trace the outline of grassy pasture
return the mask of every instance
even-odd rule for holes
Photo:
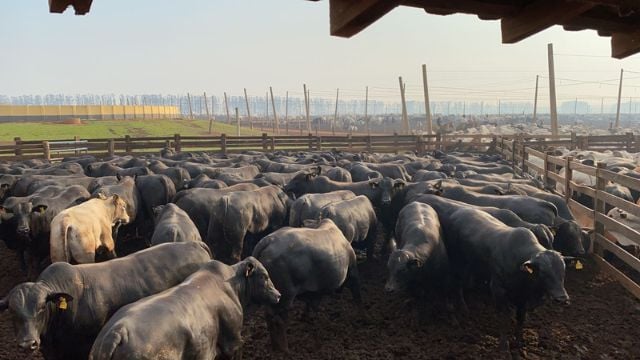
[[[182,119],[178,120],[168,119],[151,119],[145,120],[138,119],[134,120],[86,120],[81,124],[65,124],[53,122],[24,122],[0,123],[0,142],[10,142],[16,137],[20,137],[24,140],[49,140],[68,139],[77,136],[83,139],[108,138],[119,138],[128,135],[135,137],[151,136],[155,137],[164,136],[172,136],[177,133],[185,136],[208,135],[208,120],[196,120]],[[222,133],[232,136],[236,134],[236,126],[220,123],[213,123],[213,134],[218,135]],[[262,131],[242,128],[241,135],[261,135]]]

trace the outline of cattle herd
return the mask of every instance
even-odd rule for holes
[[[580,226],[562,197],[544,190],[534,177],[519,177],[499,155],[436,152],[429,154],[379,154],[339,152],[249,152],[242,154],[174,153],[168,150],[157,156],[124,156],[102,159],[86,156],[68,158],[55,164],[38,160],[0,163],[0,237],[15,253],[29,281],[16,286],[7,294],[0,294],[0,312],[9,312],[15,327],[15,343],[26,353],[39,351],[47,359],[191,359],[238,358],[242,353],[242,327],[248,308],[263,305],[272,349],[275,353],[295,352],[286,337],[290,310],[295,299],[306,302],[305,316],[316,312],[321,298],[347,287],[354,300],[353,310],[367,321],[357,264],[380,259],[387,265],[386,293],[433,303],[453,325],[468,314],[469,289],[487,289],[494,300],[501,323],[499,351],[517,354],[523,343],[523,328],[527,311],[548,299],[561,306],[569,305],[571,299],[564,286],[565,276],[584,265],[580,261],[590,243],[589,232]],[[621,172],[634,173],[631,168],[622,166]],[[616,195],[624,189],[610,188]],[[610,210],[620,218],[620,209]],[[511,320],[515,308],[515,328]]]

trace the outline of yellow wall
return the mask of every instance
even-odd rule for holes
[[[63,105],[59,106],[55,105],[0,105],[0,117],[35,117],[39,116],[54,117],[58,116],[67,118],[72,117],[94,118],[98,119],[105,118],[118,118],[129,117],[143,118],[144,117],[152,118],[167,117],[175,117],[179,115],[179,109],[175,106],[153,106],[149,105],[141,106],[125,105],[121,106],[117,105],[112,106],[110,105],[77,105],[79,106]]]

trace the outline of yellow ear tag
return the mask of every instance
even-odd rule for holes
[[[575,269],[578,270],[582,270],[583,268],[583,264],[578,260],[577,262],[576,260]]]
[[[533,273],[533,269],[532,268],[527,266],[528,267],[525,267],[528,273],[531,274]]]
[[[58,308],[62,310],[66,310],[68,306],[66,299],[67,298],[61,297],[60,296]]]

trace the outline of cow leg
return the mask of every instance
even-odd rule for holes
[[[293,302],[293,298],[283,294],[283,296],[278,304],[273,306],[267,307],[266,314],[267,325],[270,335],[272,348],[274,351],[287,353],[289,352],[288,343],[286,336],[286,328],[288,321],[288,312]]]
[[[360,289],[360,281],[357,266],[354,261],[354,264],[350,265],[345,282],[345,286],[348,287],[352,294],[354,302],[360,307],[362,305]]]
[[[523,332],[524,322],[526,319],[526,306],[523,304],[519,304],[516,309],[516,342],[515,344],[518,350],[524,345],[523,336]]]
[[[377,231],[376,227],[371,227],[368,234],[367,235],[365,242],[366,246],[366,250],[367,260],[369,261],[373,260],[375,247],[376,243]]]
[[[505,291],[503,287],[493,278],[490,282],[490,287],[495,303],[498,317],[500,333],[499,350],[505,358],[511,360],[512,358],[510,350],[509,339],[510,330],[512,325],[510,314]]]

